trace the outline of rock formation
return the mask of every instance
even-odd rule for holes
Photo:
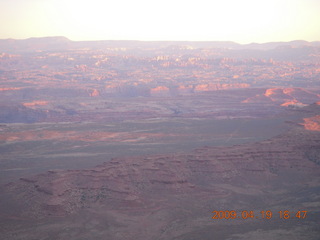
[[[304,118],[304,122],[303,124],[305,128],[305,129],[313,131],[320,131],[320,115],[315,116],[310,118]]]
[[[282,106],[291,106],[302,107],[308,105],[306,104],[311,104],[319,100],[319,95],[315,93],[302,88],[268,88],[270,89],[266,89],[264,94],[259,94],[254,97],[251,97],[243,101],[243,103],[250,103],[273,102],[278,104]]]

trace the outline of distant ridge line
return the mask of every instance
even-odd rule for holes
[[[89,48],[93,49],[109,47],[114,48],[161,48],[185,46],[193,48],[218,48],[236,50],[269,50],[281,47],[290,47],[294,48],[303,47],[320,47],[320,41],[309,42],[304,40],[297,40],[286,42],[275,42],[259,43],[241,44],[230,41],[153,41],[131,40],[109,40],[75,41],[69,39],[63,36],[50,36],[48,37],[35,37],[24,39],[0,39],[0,51],[3,52],[9,51],[10,52],[24,52],[40,50],[48,51],[61,50],[80,48]]]

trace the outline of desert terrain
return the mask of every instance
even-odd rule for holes
[[[174,240],[215,239],[230,240],[276,239],[318,240],[320,232],[320,43],[301,41],[242,45],[231,42],[161,42],[115,41],[75,42],[63,37],[0,40],[0,185],[0,238],[16,240],[29,239],[115,239]],[[224,214],[236,212],[235,218],[215,217],[214,210]]]

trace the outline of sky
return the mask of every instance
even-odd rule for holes
[[[297,40],[320,41],[320,0],[0,0],[0,39],[12,38],[17,39],[23,39],[32,37],[63,36],[75,41],[86,40],[149,40],[222,41],[232,41],[240,43],[287,41]]]

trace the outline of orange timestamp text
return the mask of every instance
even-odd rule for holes
[[[278,211],[274,213],[273,212],[269,210],[261,211],[247,211],[249,210],[237,211],[232,210],[230,211],[220,211],[214,210],[216,211],[212,211],[212,219],[272,219],[273,217],[277,217],[281,219],[288,219],[292,218],[305,219],[307,216],[307,211],[301,211],[303,210],[295,211],[290,211],[286,210],[282,211]]]

